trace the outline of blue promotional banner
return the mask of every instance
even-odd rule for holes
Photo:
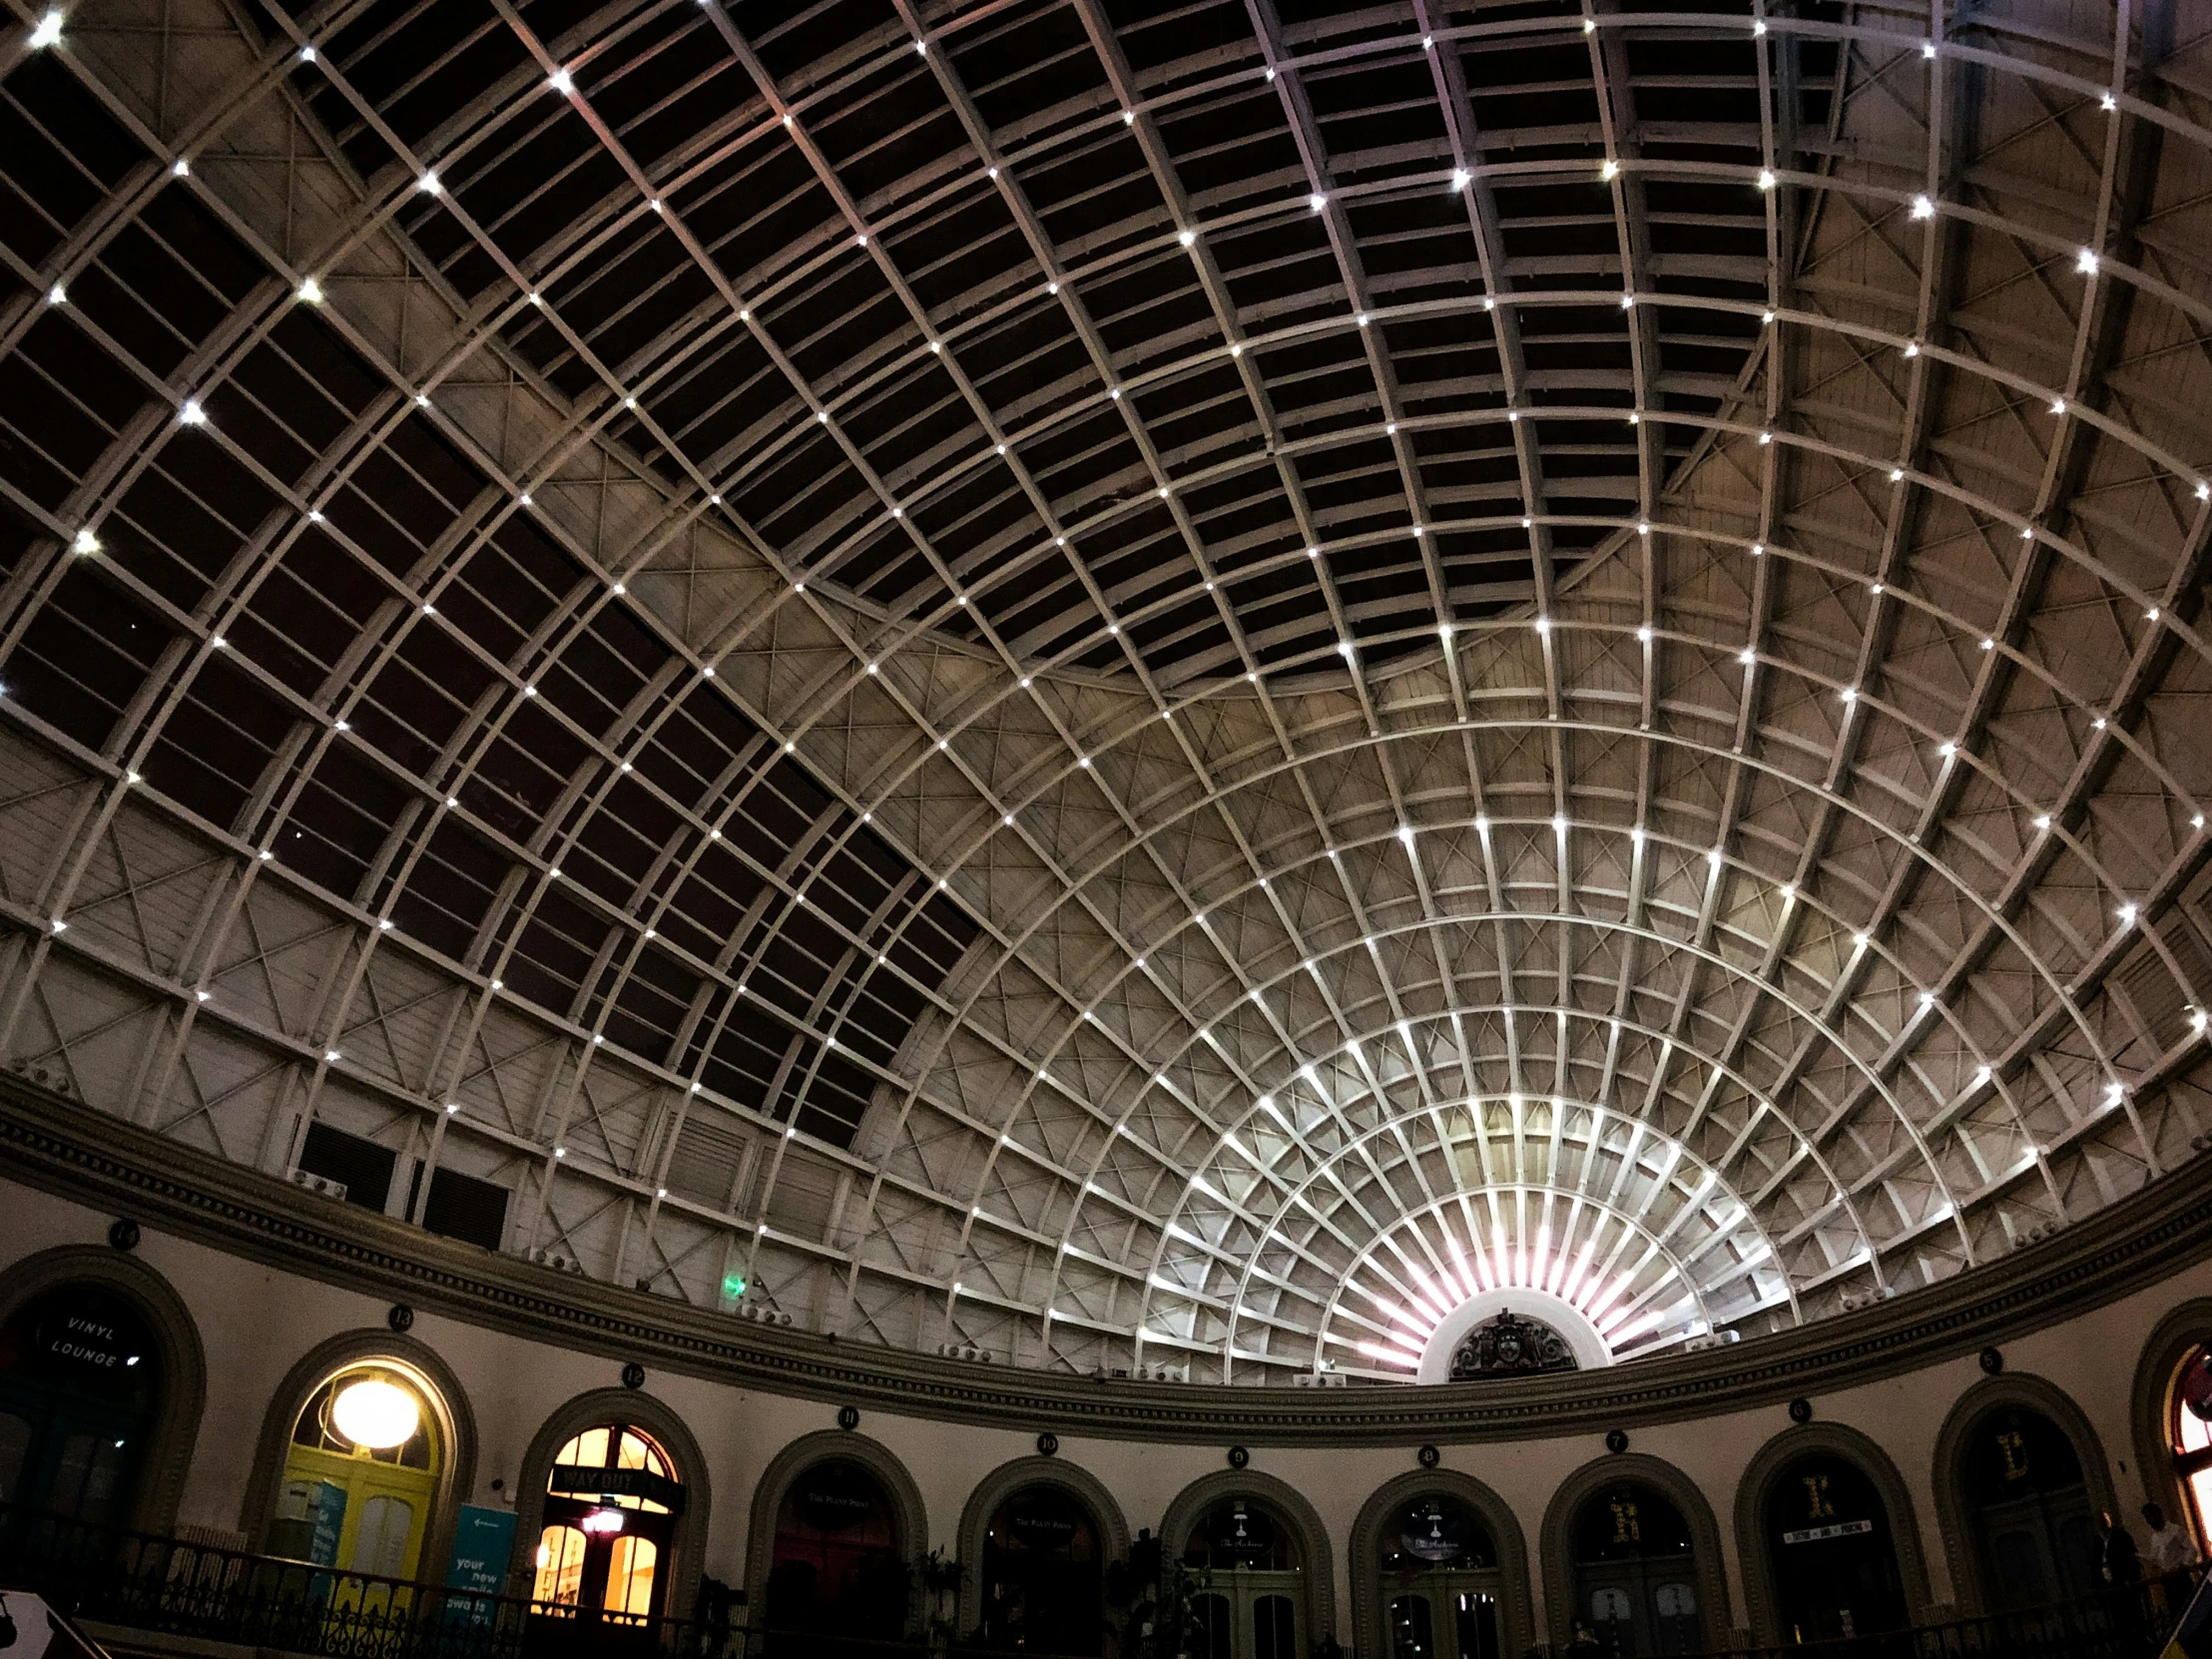
[[[318,1483],[311,1496],[311,1538],[309,1559],[319,1565],[335,1565],[348,1495],[343,1488],[325,1480]]]
[[[517,1519],[511,1510],[464,1505],[458,1511],[446,1583],[449,1588],[481,1594],[498,1594],[504,1589]]]

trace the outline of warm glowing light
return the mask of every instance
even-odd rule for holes
[[[399,1446],[412,1437],[420,1424],[419,1404],[408,1390],[386,1381],[365,1379],[344,1386],[332,1403],[332,1420],[342,1435],[356,1444],[373,1450]]]
[[[588,1533],[609,1534],[623,1531],[625,1524],[625,1512],[619,1508],[612,1507],[595,1510],[583,1516],[577,1523],[580,1529]]]

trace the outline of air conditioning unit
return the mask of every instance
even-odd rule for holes
[[[988,1364],[993,1362],[993,1356],[990,1351],[972,1344],[946,1343],[939,1346],[939,1356],[975,1363]]]
[[[1335,1372],[1296,1374],[1291,1381],[1294,1387],[1313,1388],[1344,1387],[1349,1385],[1349,1379],[1345,1374]]]
[[[736,1311],[739,1318],[773,1327],[791,1328],[794,1324],[794,1317],[788,1313],[781,1313],[763,1304],[743,1303]]]
[[[1685,1352],[1699,1352],[1737,1344],[1741,1339],[1741,1332],[1734,1330],[1712,1332],[1687,1340],[1683,1346]]]
[[[346,1183],[315,1174],[305,1169],[294,1169],[290,1177],[292,1184],[325,1197],[341,1201],[345,1199],[348,1189]]]
[[[1137,1381],[1188,1382],[1188,1370],[1159,1365],[1137,1367],[1132,1375]]]

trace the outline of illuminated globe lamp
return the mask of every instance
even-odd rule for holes
[[[626,1518],[624,1511],[617,1507],[603,1507],[583,1515],[577,1523],[581,1530],[595,1534],[609,1534],[621,1532],[625,1528]]]
[[[372,1451],[399,1446],[412,1437],[420,1425],[420,1408],[412,1393],[394,1382],[369,1377],[341,1386],[332,1403],[331,1420],[340,1433],[355,1444]]]

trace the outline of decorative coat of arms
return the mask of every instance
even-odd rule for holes
[[[1448,1374],[1451,1381],[1465,1381],[1501,1375],[1529,1375],[1579,1369],[1573,1351],[1564,1338],[1548,1325],[1501,1311],[1496,1317],[1470,1331],[1453,1353]]]

